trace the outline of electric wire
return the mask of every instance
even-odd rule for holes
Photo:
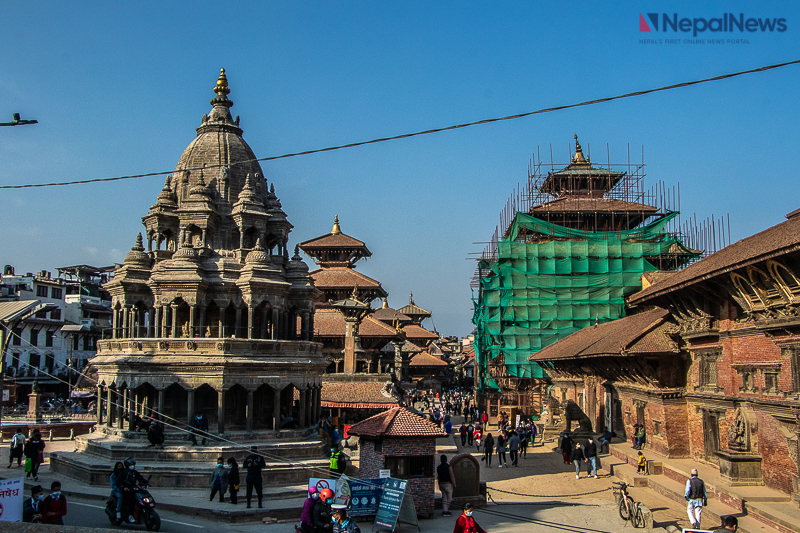
[[[270,161],[333,151],[438,133],[498,122],[518,119],[534,115],[558,111],[640,96],[712,82],[724,80],[745,75],[764,72],[800,63],[800,59],[691,81],[637,91],[575,103],[540,109],[533,111],[463,123],[449,126],[430,129],[414,132],[316,149],[302,151],[267,157],[250,159],[237,162],[148,173],[105,178],[34,184],[8,185],[0,185],[0,189],[17,189],[62,186],[116,181],[166,175],[176,172],[200,170],[253,163],[253,162]]]

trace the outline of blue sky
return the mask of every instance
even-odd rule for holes
[[[259,158],[527,111],[722,74],[800,58],[800,3],[672,2],[616,3],[611,7],[599,2],[169,2],[17,2],[3,6],[0,119],[16,112],[41,122],[35,126],[0,128],[0,184],[39,183],[172,170],[207,111],[219,68],[226,67],[233,100],[248,142]],[[608,142],[613,161],[644,150],[648,182],[681,183],[682,211],[702,218],[729,213],[734,241],[783,221],[785,214],[799,207],[797,167],[800,66],[791,67],[696,87],[417,138],[261,164],[294,226],[291,244],[328,232],[337,213],[345,233],[365,241],[374,255],[358,269],[384,283],[392,307],[403,306],[411,289],[418,304],[432,311],[439,332],[462,336],[472,331],[469,282],[475,263],[465,259],[489,239],[512,188],[525,179],[530,154],[553,145],[557,161],[565,161],[574,132],[584,145],[602,151]],[[104,265],[122,261],[163,183],[163,176],[122,182],[43,189],[0,190],[1,261],[23,272],[81,263]],[[640,38],[692,38],[691,34],[639,33],[639,13],[664,12],[690,18],[745,12],[745,17],[786,18],[787,32],[725,33],[722,38],[747,38],[749,44],[640,44]]]

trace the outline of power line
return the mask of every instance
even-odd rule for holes
[[[326,152],[408,138],[454,130],[473,126],[523,118],[533,115],[546,113],[607,102],[706,83],[728,79],[748,74],[763,72],[800,63],[800,59],[792,61],[691,81],[601,98],[586,101],[500,117],[487,119],[409,133],[317,149],[303,151],[268,157],[251,159],[229,164],[210,165],[205,167],[187,168],[180,169],[180,171],[190,171],[246,164],[254,162],[269,161]],[[2,185],[0,189],[15,189],[62,186],[115,181],[165,175],[175,172],[175,170],[106,178],[101,178],[63,182],[55,182],[38,184]]]

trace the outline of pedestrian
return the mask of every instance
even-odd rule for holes
[[[469,446],[473,446],[474,434],[475,429],[471,422],[467,427],[467,443]]]
[[[224,457],[218,457],[216,466],[212,472],[210,478],[210,489],[211,487],[210,501],[213,501],[215,494],[219,492],[219,500],[222,504],[224,501],[224,494],[227,492],[229,484],[229,474],[228,470],[225,466]]]
[[[488,413],[484,411],[481,415],[481,421],[484,427],[488,422],[489,418],[488,416]]]
[[[502,433],[498,435],[496,447],[498,456],[499,468],[503,468],[504,463],[507,468],[506,454],[506,441]]]
[[[41,485],[36,485],[35,487],[31,487],[31,497],[22,502],[22,521],[39,524],[42,522],[42,513],[39,507],[41,505],[44,498],[44,490]]]
[[[67,513],[67,504],[66,497],[61,494],[61,483],[55,480],[51,485],[51,493],[41,501],[40,510],[42,517],[42,523],[47,524],[64,525],[63,518]]]
[[[597,446],[592,437],[589,437],[588,442],[585,448],[584,452],[586,459],[588,471],[588,476],[594,475],[594,478],[598,478],[597,473]]]
[[[25,437],[20,428],[18,428],[12,438],[10,444],[9,463],[7,468],[11,468],[14,459],[18,460],[16,465],[21,466],[24,445],[25,443]]]
[[[445,433],[449,436],[452,430],[452,427],[451,422],[448,418],[444,423],[444,429]],[[446,415],[446,417],[449,417],[449,415]]]
[[[685,498],[688,502],[687,511],[692,527],[696,529],[700,529],[702,509],[707,505],[707,492],[703,481],[699,478],[697,469],[691,469],[691,478],[687,481],[685,489]]]
[[[487,463],[487,467],[491,467],[493,452],[494,454],[494,440],[491,433],[487,433],[487,435],[483,444],[484,446],[484,456],[483,460]]]
[[[466,446],[467,442],[467,429],[463,422],[459,430],[461,439],[461,444],[462,448]]]
[[[194,446],[197,446],[196,434],[200,434],[202,438],[202,445],[207,444],[208,420],[205,414],[199,413],[192,420],[190,424],[191,428],[189,436]]]
[[[476,451],[480,451],[482,432],[480,428],[476,427],[473,432],[473,440],[476,446]]]
[[[266,468],[264,458],[256,453],[258,447],[250,446],[251,454],[244,460],[243,467],[247,470],[246,481],[246,488],[247,508],[251,508],[251,501],[254,488],[258,501],[258,508],[262,508],[263,491],[262,468]]]
[[[642,447],[646,442],[646,434],[644,426],[640,424],[638,428],[635,433],[635,444],[634,448],[638,450],[642,448]]]
[[[164,432],[163,427],[158,421],[154,420],[148,425],[147,431],[147,437],[151,447],[156,447],[163,448],[163,444],[165,440]]]
[[[518,466],[518,453],[520,445],[520,437],[515,431],[511,436],[508,441],[508,445],[510,457],[512,461],[512,466]]]
[[[239,485],[240,481],[239,476],[239,465],[234,457],[228,457],[228,490],[231,494],[231,502],[234,506],[239,503],[238,497],[239,495]]]
[[[28,439],[24,446],[23,451],[26,458],[26,478],[32,478],[36,481],[38,481],[38,472],[40,465],[44,462],[43,451],[46,446],[39,430],[34,430],[30,439]],[[27,470],[27,459],[30,459],[30,470]]]
[[[527,448],[529,443],[530,435],[530,425],[526,425],[520,442],[520,454],[524,459],[527,455]]]
[[[641,451],[638,451],[637,464],[637,474],[647,474],[646,468],[647,464],[647,460]]]
[[[732,515],[729,515],[722,517],[722,527],[714,530],[714,533],[727,533],[731,531],[738,531],[738,518]]]
[[[538,427],[535,423],[531,423],[530,432],[530,444],[535,447],[535,440],[538,433]]]
[[[571,464],[572,446],[572,440],[568,433],[564,432],[562,435],[562,438],[560,446],[562,453],[564,464]]]
[[[576,474],[576,479],[580,479],[580,470],[581,462],[584,461],[585,457],[583,450],[580,445],[580,443],[576,443],[575,448],[572,452],[571,456],[572,462],[575,466]]]
[[[313,510],[319,498],[319,494],[317,491],[315,486],[311,486],[308,490],[309,494],[301,512],[301,524],[300,529],[305,533],[314,533],[315,529],[313,519]]]
[[[473,509],[471,503],[466,503],[462,513],[457,520],[454,528],[453,533],[487,533],[473,518]]]
[[[450,516],[449,507],[452,500],[453,492],[456,487],[455,478],[452,467],[447,461],[447,456],[443,454],[440,456],[441,462],[437,469],[437,478],[442,498],[442,516]]]

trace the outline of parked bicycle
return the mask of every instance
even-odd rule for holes
[[[613,492],[616,500],[621,518],[626,521],[630,520],[634,528],[645,527],[645,522],[643,512],[641,508],[641,503],[635,502],[631,496],[627,493],[628,484],[624,482],[613,482],[614,485],[618,485],[618,488],[612,487]]]

